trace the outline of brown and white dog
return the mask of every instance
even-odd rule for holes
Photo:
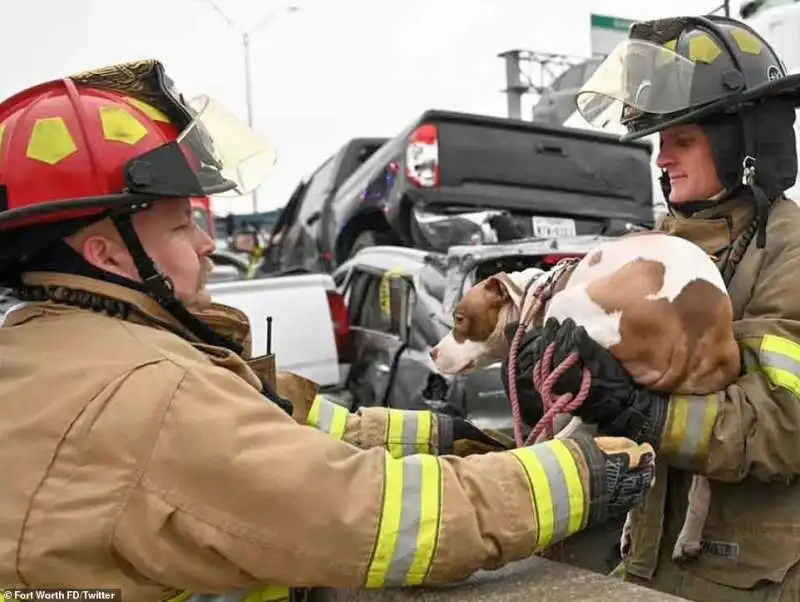
[[[740,353],[733,334],[731,302],[719,270],[703,250],[689,241],[661,233],[647,232],[628,235],[600,244],[557,280],[542,315],[535,317],[539,325],[552,316],[560,321],[570,318],[586,329],[587,334],[614,355],[639,385],[668,394],[703,395],[722,389],[735,380],[740,372]],[[462,298],[453,312],[454,328],[430,352],[438,370],[445,374],[465,373],[503,360],[510,351],[504,333],[508,324],[521,318],[534,298],[522,295],[531,280],[549,277],[543,270],[531,269],[521,272],[497,274],[476,284]],[[701,551],[702,531],[710,501],[710,487],[705,477],[694,477],[690,492],[688,513],[672,555],[676,560],[696,557]],[[568,427],[555,436],[568,437],[581,423],[574,417]],[[623,550],[627,545],[629,519],[623,533]],[[535,290],[538,280],[528,290]]]

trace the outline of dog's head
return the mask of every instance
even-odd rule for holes
[[[523,292],[530,281],[545,272],[533,268],[522,272],[502,273],[489,277],[470,288],[457,305],[453,313],[453,329],[431,351],[431,356],[438,370],[444,374],[465,373],[485,367],[501,360],[508,354],[509,346],[504,333],[506,326],[519,318]]]

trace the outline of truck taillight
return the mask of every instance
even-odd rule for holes
[[[438,131],[435,125],[425,124],[415,130],[410,136],[406,150],[405,165],[406,177],[414,186],[426,188],[435,187],[440,184],[440,175],[438,153]]]
[[[345,301],[342,295],[337,292],[332,291],[328,291],[327,296],[330,313],[333,325],[335,342],[340,363],[347,363],[351,361],[352,357],[352,349],[350,333],[349,314]]]

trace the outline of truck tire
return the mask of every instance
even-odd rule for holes
[[[348,259],[354,256],[361,249],[373,246],[386,245],[390,245],[395,244],[390,234],[383,232],[371,230],[364,230],[357,235],[348,253]]]

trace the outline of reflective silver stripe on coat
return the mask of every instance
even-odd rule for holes
[[[432,440],[433,436],[434,420],[432,413],[428,411],[421,411],[388,409],[386,445],[388,451],[396,458],[407,456],[418,453],[427,454],[435,453]]]
[[[315,427],[337,439],[342,439],[345,433],[350,412],[345,408],[318,395],[315,398],[310,409],[307,421],[308,425]]]
[[[441,515],[442,483],[442,467],[438,457],[429,455],[417,454],[401,458],[393,457],[388,451],[385,455],[385,473],[379,530],[373,554],[368,567],[365,586],[371,588],[410,586],[423,584],[432,565],[438,543]]]

